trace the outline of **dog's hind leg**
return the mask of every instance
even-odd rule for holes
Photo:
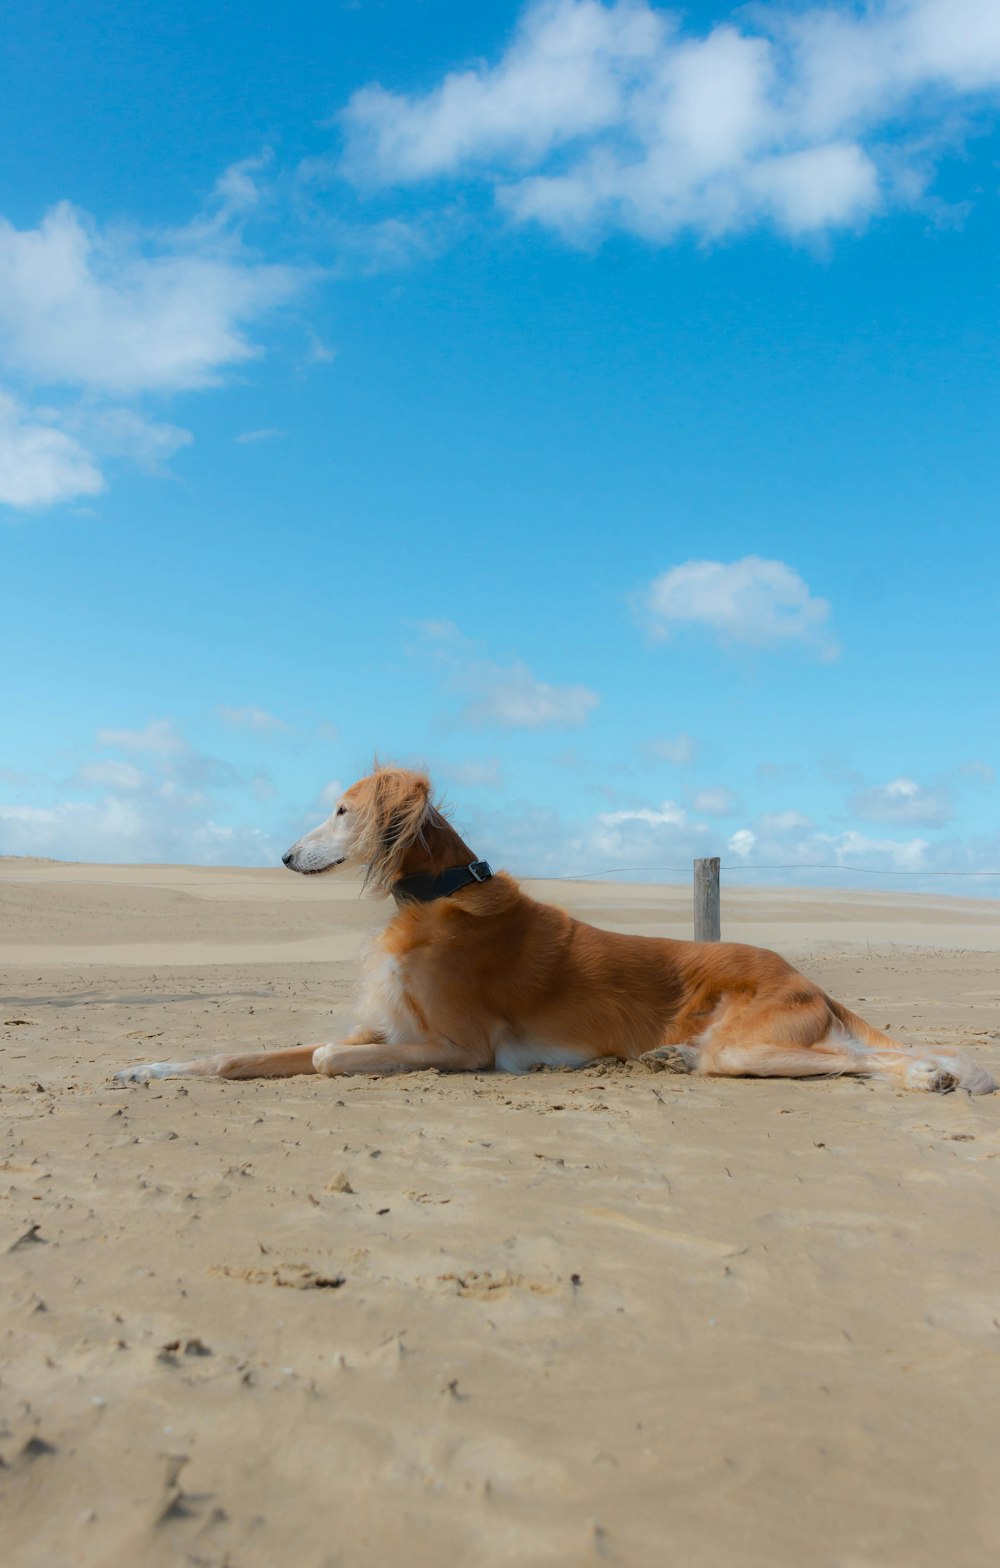
[[[778,996],[755,997],[729,1005],[694,1042],[699,1047],[694,1071],[711,1076],[787,1077],[792,1078],[847,1075],[885,1079],[906,1088],[942,1093],[960,1087],[975,1093],[990,1093],[996,1086],[988,1073],[961,1056],[922,1054],[905,1049],[805,981]]]
[[[852,1076],[882,1079],[905,1089],[944,1093],[960,1088],[974,1094],[992,1093],[998,1086],[988,1072],[961,1055],[924,1055],[912,1050],[877,1050],[863,1045],[819,1043],[809,1047],[757,1044],[730,1045],[715,1049],[700,1070],[711,1076],[785,1077]]]

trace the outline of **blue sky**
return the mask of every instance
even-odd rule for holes
[[[715,852],[743,879],[1000,894],[1000,878],[934,875],[1000,869],[998,656],[1000,11],[994,0],[898,0],[898,4],[662,7],[642,0],[557,0],[535,5],[409,0],[272,8],[46,1],[7,17],[0,111],[8,154],[0,174],[0,546],[4,586],[0,852],[105,860],[271,863],[375,752],[429,764],[478,851],[524,874],[681,865]]]

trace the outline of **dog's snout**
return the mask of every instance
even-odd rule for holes
[[[286,867],[291,868],[294,857],[294,851],[290,851],[282,856],[282,862]]]

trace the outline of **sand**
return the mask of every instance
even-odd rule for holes
[[[1000,1097],[923,1096],[850,1080],[805,1083],[674,1079],[636,1067],[528,1074],[111,1086],[114,1069],[140,1060],[335,1038],[349,1017],[354,955],[387,910],[335,878],[302,881],[279,871],[86,866],[0,861],[0,1039],[4,1055],[0,1209],[3,1357],[0,1409],[0,1539],[10,1568],[195,1564],[210,1568],[683,1564],[688,1568],[991,1568],[1000,1553]],[[836,996],[902,1038],[961,1048],[1000,1068],[1000,906],[984,902],[858,893],[724,892],[725,935],[778,947]],[[548,883],[537,890],[595,921],[630,931],[688,935],[687,889]]]

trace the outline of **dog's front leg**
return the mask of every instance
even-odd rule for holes
[[[316,1048],[313,1059],[314,1070],[325,1075],[362,1074],[386,1074],[434,1069],[445,1072],[476,1071],[493,1066],[489,1049],[461,1045],[448,1041],[417,1042],[397,1044],[367,1037],[361,1043],[353,1039]]]
[[[245,1079],[263,1077],[281,1077],[316,1072],[313,1061],[317,1046],[309,1045],[278,1050],[236,1054],[223,1054],[182,1062],[155,1062],[124,1069],[113,1075],[118,1083],[144,1083],[160,1079],[180,1077],[216,1077],[230,1079]]]
[[[124,1069],[113,1075],[117,1083],[145,1083],[160,1079],[180,1077],[215,1077],[239,1080],[264,1077],[280,1077],[314,1073],[318,1070],[313,1063],[316,1051],[327,1046],[305,1045],[271,1051],[244,1053],[227,1053],[181,1062],[154,1062]],[[358,1027],[343,1041],[345,1045],[380,1042],[385,1038],[380,1031]]]

